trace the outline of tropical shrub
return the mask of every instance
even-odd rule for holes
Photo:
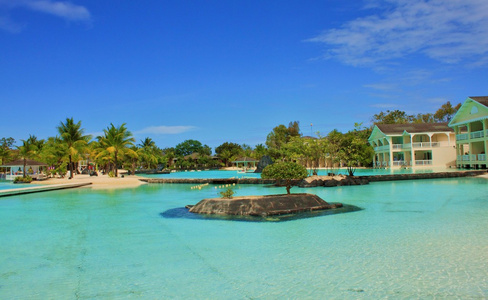
[[[67,166],[65,164],[61,164],[60,166],[55,169],[55,171],[60,177],[64,177],[66,175],[67,171]]]
[[[222,198],[231,199],[232,199],[234,194],[235,194],[235,190],[234,192],[231,188],[228,189],[224,191],[221,191],[220,194]]]
[[[14,178],[14,183],[28,183],[32,182],[33,178],[27,175],[26,177],[19,176]]]
[[[260,176],[264,179],[269,179],[284,180],[286,188],[287,194],[290,194],[290,190],[291,188],[297,180],[302,180],[308,176],[307,171],[305,167],[299,164],[292,162],[279,162],[266,166]]]

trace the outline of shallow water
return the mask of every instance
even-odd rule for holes
[[[340,202],[360,207],[360,211],[279,222],[249,222],[195,218],[165,217],[164,213],[209,197],[216,197],[219,190],[212,186],[193,191],[190,185],[154,184],[126,190],[94,191],[89,188],[0,198],[0,299],[124,299],[129,297],[150,299],[173,298],[239,299],[244,298],[374,299],[381,298],[405,299],[418,298],[488,298],[488,214],[487,179],[465,178],[372,183],[372,185],[305,189],[293,188],[292,192],[314,192],[328,202]],[[238,196],[286,192],[283,188],[241,184],[235,188]]]
[[[36,184],[32,183],[26,184],[14,184],[13,181],[0,180],[0,190],[10,189],[14,189],[30,187],[38,186],[42,186],[42,184]]]

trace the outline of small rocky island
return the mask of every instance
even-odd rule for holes
[[[341,203],[330,204],[325,201],[316,195],[303,193],[301,194],[287,194],[275,195],[253,196],[226,198],[218,198],[204,199],[193,206],[187,206],[192,213],[205,214],[249,216],[258,216],[265,217],[275,215],[291,214],[301,212],[306,212],[339,208],[343,206]]]

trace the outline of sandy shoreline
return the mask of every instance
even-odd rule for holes
[[[111,189],[130,188],[134,188],[147,183],[138,180],[145,177],[130,175],[132,176],[124,175],[123,179],[119,174],[119,178],[110,177],[107,175],[103,175],[99,174],[98,176],[80,175],[74,175],[73,179],[68,179],[68,175],[64,178],[49,178],[49,179],[32,183],[47,184],[53,184],[76,183],[81,183],[90,182],[93,184],[86,188],[99,189]]]

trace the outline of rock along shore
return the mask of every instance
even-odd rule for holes
[[[331,176],[312,176],[300,181],[293,182],[300,187],[314,187],[323,186],[328,187],[348,185],[359,185],[368,184],[369,182],[407,180],[431,179],[444,178],[467,177],[479,176],[488,174],[486,170],[472,170],[468,171],[441,172],[429,173],[399,174],[383,175],[361,176],[347,176],[343,175]],[[250,178],[235,178],[213,179],[205,178],[199,179],[165,178],[153,178],[149,179],[139,179],[142,181],[149,183],[180,183],[201,184],[205,183],[216,184],[270,184],[283,185],[282,182],[272,179]]]

